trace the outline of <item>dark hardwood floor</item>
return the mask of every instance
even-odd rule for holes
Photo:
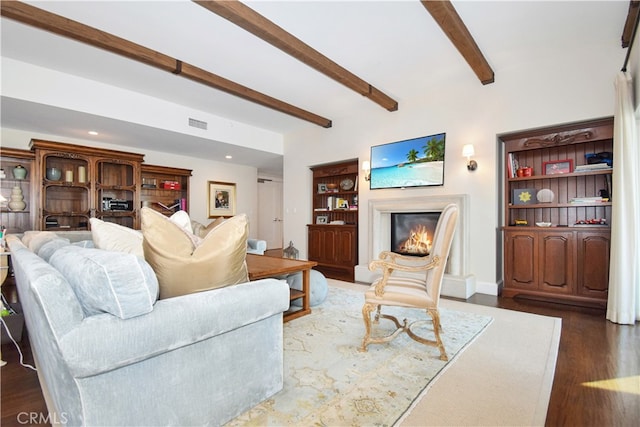
[[[637,426],[640,419],[640,327],[617,325],[606,320],[604,310],[587,308],[515,298],[511,299],[477,294],[471,297],[468,302],[478,304],[562,318],[562,333],[555,375],[546,422],[546,426]],[[2,357],[8,364],[1,368],[1,426],[45,425],[47,420],[46,408],[39,385],[36,372],[20,366],[18,353],[11,343],[2,346]],[[20,344],[27,363],[34,364],[26,335]]]

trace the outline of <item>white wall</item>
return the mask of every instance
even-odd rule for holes
[[[282,136],[277,133],[216,116],[206,112],[197,110],[122,88],[4,57],[1,59],[2,69],[2,96],[82,112],[198,137],[209,141],[214,144],[218,141],[269,152],[282,154]],[[207,122],[209,126],[206,130],[198,129],[188,126],[188,117],[193,117]]]
[[[257,209],[257,172],[256,168],[176,155],[161,152],[145,151],[144,161],[149,164],[182,168],[193,170],[190,185],[189,197],[191,218],[206,225],[213,220],[207,217],[207,209],[208,181],[236,182],[237,206],[237,213],[247,213],[250,224],[250,237],[257,237],[258,214]],[[129,147],[96,143],[95,141],[90,141],[24,131],[15,129],[1,128],[2,147],[28,149],[30,139],[42,139],[80,145],[87,145],[129,152],[136,152]]]
[[[471,237],[470,273],[475,275],[479,286],[495,287],[501,279],[501,272],[496,268],[498,255],[499,207],[498,147],[495,135],[507,132],[613,115],[614,75],[621,67],[625,52],[618,46],[585,46],[582,51],[560,52],[563,56],[545,58],[535,63],[520,62],[496,70],[495,83],[483,87],[475,78],[435,84],[428,93],[417,94],[413,99],[399,99],[399,111],[390,113],[380,109],[366,115],[357,112],[351,117],[334,120],[334,127],[330,129],[313,128],[285,135],[284,172],[284,241],[292,240],[304,259],[307,255],[307,225],[311,218],[311,173],[308,166],[352,158],[369,159],[369,146],[446,131],[445,177],[444,186],[418,189],[369,190],[367,181],[360,177],[359,218],[359,261],[362,266],[368,264],[368,200],[375,198],[421,197],[431,195],[465,193],[470,195],[472,217],[470,221]],[[461,154],[462,145],[474,143],[479,168],[474,172],[468,172]]]

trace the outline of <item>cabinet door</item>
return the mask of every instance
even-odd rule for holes
[[[537,263],[537,242],[535,233],[531,232],[506,231],[505,236],[505,287],[509,287],[534,290],[537,289],[538,274]]]
[[[610,249],[610,235],[608,231],[604,232],[592,232],[586,231],[577,233],[577,291],[578,295],[588,297],[606,299],[608,295],[609,261]]]
[[[356,234],[354,229],[338,229],[335,231],[336,241],[335,263],[339,265],[352,266],[356,264],[356,256],[357,252],[356,247]]]
[[[539,289],[543,291],[552,293],[569,294],[573,293],[574,283],[574,253],[573,232],[549,232],[539,234],[539,276],[540,280]]]
[[[331,228],[319,226],[320,227],[309,227],[309,260],[311,260],[326,264],[333,264],[336,259],[336,234]]]

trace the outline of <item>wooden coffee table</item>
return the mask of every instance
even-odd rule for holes
[[[253,254],[246,254],[246,261],[250,280],[255,280],[264,278],[275,277],[285,274],[298,272],[302,272],[302,291],[290,289],[290,300],[302,299],[302,308],[295,310],[291,308],[283,315],[283,321],[288,321],[311,313],[310,302],[310,269],[318,264],[314,261],[307,261],[273,257]]]

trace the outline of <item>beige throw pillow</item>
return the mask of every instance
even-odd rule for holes
[[[227,220],[212,230],[202,240],[196,237],[161,214],[149,208],[142,208],[141,213],[144,254],[146,261],[150,264],[157,276],[160,288],[160,299],[208,290],[248,281],[248,274],[245,261],[248,232],[248,221],[245,214],[241,214]]]

